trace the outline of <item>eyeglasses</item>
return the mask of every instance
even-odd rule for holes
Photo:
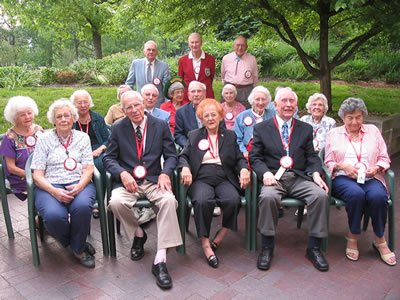
[[[70,114],[59,114],[61,115],[56,115],[55,118],[57,121],[61,121],[64,117],[65,120],[68,120],[72,118],[72,115]]]

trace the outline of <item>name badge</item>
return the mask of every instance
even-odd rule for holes
[[[147,169],[143,166],[141,165],[136,166],[133,170],[133,173],[134,177],[138,179],[142,179],[146,177],[147,173]]]
[[[251,126],[253,124],[253,120],[250,116],[246,116],[248,117],[245,117],[243,121],[246,126]]]
[[[32,135],[28,135],[30,136],[26,136],[25,139],[25,143],[28,147],[32,147],[36,145],[36,138]]]
[[[294,162],[292,158],[289,156],[283,156],[280,160],[280,164],[281,166],[274,176],[276,180],[280,180],[280,179],[284,173],[287,169],[292,167]]]
[[[367,166],[363,163],[361,162],[359,162],[355,164],[355,167],[358,168],[358,172],[357,183],[362,184],[364,184],[365,183],[366,173]]]
[[[228,112],[225,116],[226,119],[231,120],[232,120],[234,116],[233,115],[231,112]]]
[[[314,137],[313,142],[314,149],[318,149],[319,147],[319,141],[315,138]]]
[[[74,158],[70,157],[67,157],[69,158],[65,159],[64,164],[64,168],[69,171],[71,171],[75,170],[77,166],[77,162]]]
[[[198,142],[198,146],[199,150],[204,151],[208,150],[209,148],[209,143],[207,139],[203,139]]]
[[[252,76],[252,72],[248,70],[247,70],[244,75],[246,76],[244,77],[248,79]]]
[[[160,85],[161,81],[160,78],[155,77],[154,79],[153,77],[153,84],[157,86]]]

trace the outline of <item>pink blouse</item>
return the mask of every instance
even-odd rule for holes
[[[376,173],[375,178],[382,182],[386,188],[384,173],[390,166],[390,160],[385,142],[379,130],[375,125],[369,124],[363,124],[360,131],[363,135],[364,133],[362,146],[367,150],[369,167],[381,166],[384,171]],[[344,126],[340,127],[334,128],[328,133],[326,141],[325,152],[325,163],[332,173],[333,178],[335,177],[334,168],[337,163],[343,163],[347,148],[349,145],[349,140],[345,134],[346,130]]]

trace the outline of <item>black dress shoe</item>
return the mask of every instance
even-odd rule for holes
[[[147,235],[145,231],[143,229],[143,237],[135,237],[131,248],[131,259],[135,261],[140,260],[144,255],[144,245],[147,240]]]
[[[214,237],[214,238],[210,244],[211,245],[211,249],[215,252],[218,248],[219,246],[219,244],[215,243],[215,240],[221,229],[219,229],[216,233]]]
[[[85,243],[85,247],[84,251],[88,253],[89,255],[94,256],[96,253],[96,251],[94,247],[88,242]]]
[[[273,256],[273,248],[263,248],[261,252],[258,257],[257,266],[258,269],[265,271],[269,269]]]
[[[306,255],[306,256],[313,264],[319,271],[328,271],[329,269],[329,265],[327,261],[321,251],[319,247],[315,247],[311,248],[307,248]]]
[[[84,252],[84,255],[80,258],[78,258],[80,262],[81,265],[87,268],[95,268],[95,258],[91,255],[86,252]]]
[[[172,280],[168,272],[167,268],[166,263],[162,262],[161,263],[155,264],[152,265],[152,272],[155,277],[156,277],[156,282],[159,287],[163,289],[168,289],[172,287]]]
[[[206,257],[207,262],[211,267],[216,268],[218,267],[219,263],[219,261],[216,255],[212,255],[207,258]]]

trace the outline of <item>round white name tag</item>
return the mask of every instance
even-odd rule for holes
[[[69,158],[65,159],[64,164],[64,168],[69,171],[71,171],[75,170],[77,166],[77,162],[74,158],[70,157],[67,157]]]
[[[133,173],[134,177],[138,179],[142,179],[146,177],[147,173],[147,169],[143,166],[139,165],[140,166],[136,166],[133,170]]]
[[[195,67],[194,71],[196,71],[194,72],[198,74],[200,72],[200,68],[198,65],[197,67]]]
[[[247,79],[251,77],[252,75],[251,70],[250,72],[249,70],[245,72],[245,78],[247,78]]]
[[[160,78],[155,77],[153,80],[153,84],[157,86],[160,85],[161,81]]]
[[[209,143],[207,139],[203,139],[198,142],[198,146],[199,150],[204,151],[208,150],[209,148]]]
[[[225,115],[226,119],[231,120],[232,120],[234,116],[233,115],[231,112],[229,112]]]
[[[243,121],[246,126],[251,126],[253,124],[253,120],[250,116],[246,116],[248,117],[245,117]]]
[[[280,164],[283,168],[287,169],[292,167],[294,162],[292,158],[289,156],[283,156],[280,160]]]
[[[319,147],[319,141],[317,139],[313,139],[314,150],[315,149]]]
[[[36,145],[36,138],[32,135],[28,135],[30,136],[26,136],[25,139],[25,143],[28,147],[32,147]]]

